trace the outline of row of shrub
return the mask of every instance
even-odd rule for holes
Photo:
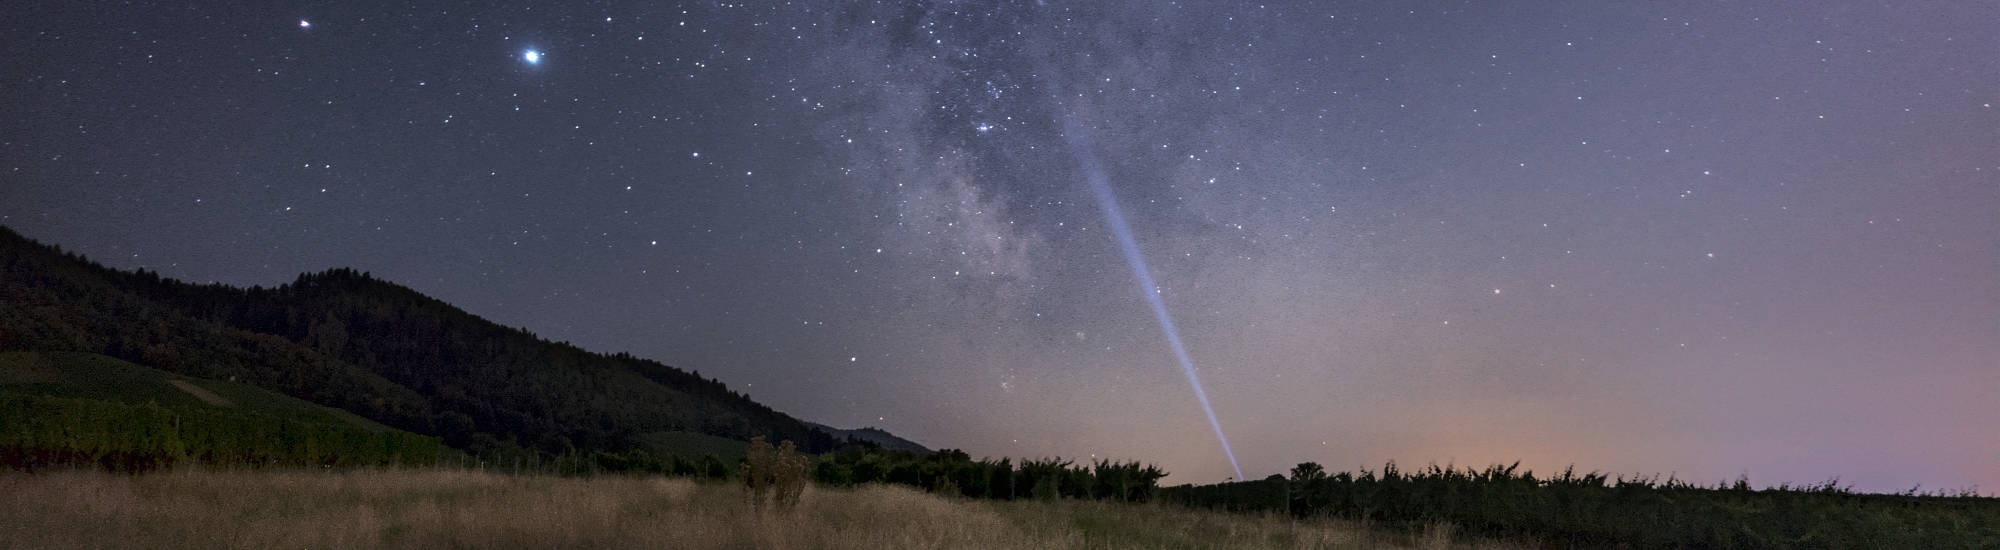
[[[15,469],[91,466],[117,471],[140,472],[189,463],[231,466],[313,466],[428,465],[437,462],[444,448],[437,438],[396,431],[369,431],[357,427],[296,421],[241,411],[169,408],[150,403],[136,405],[95,400],[0,393],[0,465]]]
[[[965,452],[950,449],[927,453],[896,451],[856,445],[818,456],[812,465],[811,476],[814,481],[831,486],[849,486],[865,483],[888,483],[906,485],[949,495],[983,499],[1067,498],[1141,502],[1151,500],[1158,487],[1157,481],[1166,474],[1155,466],[1105,460],[1080,465],[1062,458],[1026,459],[1017,464],[1006,458],[973,460]]]
[[[1546,478],[1518,469],[1518,465],[1479,470],[1432,466],[1412,474],[1398,470],[1392,462],[1378,472],[1328,474],[1315,463],[1296,466],[1289,478],[1277,474],[1264,480],[1200,486],[1183,485],[1160,490],[1160,500],[1196,507],[1252,512],[1280,512],[1299,517],[1334,516],[1414,529],[1433,522],[1447,522],[1479,535],[1538,539],[1560,547],[1713,548],[2000,548],[2000,500],[1969,494],[1858,494],[1831,482],[1821,485],[1753,490],[1746,479],[1706,488],[1669,478],[1614,478],[1598,473],[1577,475],[1572,469]]]

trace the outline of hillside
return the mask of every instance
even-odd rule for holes
[[[837,439],[843,441],[852,440],[863,441],[877,445],[885,449],[899,451],[907,451],[919,453],[929,453],[931,450],[915,442],[900,437],[878,428],[866,427],[855,429],[845,429],[835,428],[821,424],[808,422],[810,425],[832,435]]]
[[[333,425],[375,432],[389,431],[394,429],[340,409],[323,406],[241,383],[186,377],[97,354],[81,352],[16,352],[0,352],[0,393],[88,399],[138,405],[150,403],[174,409],[221,409],[307,423]]]
[[[837,447],[840,439],[694,373],[625,354],[594,353],[490,322],[404,287],[347,268],[306,275],[277,288],[187,284],[146,271],[127,272],[106,268],[0,227],[0,351],[93,353],[186,377],[236,381],[341,410],[394,428],[442,437],[447,444],[475,454],[560,454],[573,451],[633,451],[699,454],[697,449],[672,449],[674,441],[745,440],[756,435],[795,442],[810,453]]]

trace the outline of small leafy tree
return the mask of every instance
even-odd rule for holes
[[[774,503],[782,507],[790,507],[796,505],[808,481],[808,457],[797,452],[793,441],[787,440],[781,442],[774,457],[773,476]]]
[[[779,507],[789,507],[796,504],[807,482],[808,461],[806,457],[798,453],[793,443],[787,439],[775,448],[761,436],[752,438],[743,469],[743,480],[750,493],[753,504],[761,505],[767,501]]]
[[[1289,482],[1284,484],[1288,492],[1286,506],[1288,512],[1301,517],[1309,515],[1322,504],[1317,496],[1324,493],[1323,489],[1329,478],[1323,467],[1315,462],[1303,462],[1295,466],[1291,471]]]
[[[1291,471],[1291,481],[1299,483],[1306,483],[1326,478],[1327,474],[1322,466],[1314,462],[1304,462],[1295,466]]]
[[[760,504],[765,501],[772,488],[773,476],[771,470],[774,466],[775,449],[761,436],[753,437],[748,447],[744,465],[742,469],[742,479],[748,491],[752,504]]]

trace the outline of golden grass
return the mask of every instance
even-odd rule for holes
[[[0,473],[0,548],[152,547],[157,548],[742,548],[746,549],[945,548],[1474,548],[1432,536],[1426,540],[1375,534],[1355,524],[1201,512],[1164,506],[1081,502],[991,502],[944,498],[900,487],[872,486],[851,490],[809,488],[794,509],[753,508],[743,487],[670,478],[509,476],[481,472],[430,469],[347,472],[280,471],[238,472],[179,471],[135,476],[87,471],[34,474]]]
[[[1520,550],[1530,546],[1486,540],[1462,541],[1454,540],[1450,524],[1434,524],[1417,534],[1397,534],[1371,529],[1362,523],[1335,519],[1296,520],[1276,514],[1252,515],[1189,509],[1167,504],[1126,504],[1097,501],[1066,500],[1053,502],[1027,501],[981,503],[1011,517],[1037,540],[1064,541],[1063,548],[1156,549],[1264,548],[1279,549],[1380,549],[1384,548]]]

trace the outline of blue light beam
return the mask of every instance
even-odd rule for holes
[[[1186,351],[1165,305],[1104,173],[1099,165],[1085,129],[1069,116],[1064,118],[1065,138],[1081,169],[1107,223],[1115,237],[1139,286],[1186,377],[1239,481],[1244,479],[1240,467],[1200,381],[1191,359]]]

